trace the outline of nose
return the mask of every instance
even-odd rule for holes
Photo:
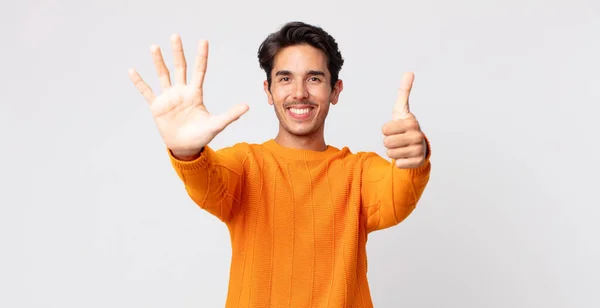
[[[292,95],[295,100],[300,100],[305,99],[308,97],[308,93],[307,89],[303,80],[299,80],[294,83],[294,86]]]

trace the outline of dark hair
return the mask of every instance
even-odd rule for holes
[[[261,44],[258,50],[258,58],[260,66],[265,72],[267,76],[267,81],[270,89],[271,81],[271,72],[273,68],[273,61],[276,54],[283,48],[295,45],[308,44],[323,51],[327,58],[327,63],[328,69],[331,75],[331,87],[333,88],[339,77],[339,73],[343,65],[344,61],[335,39],[320,27],[298,21],[294,21],[285,24],[281,29],[276,32],[270,34]]]

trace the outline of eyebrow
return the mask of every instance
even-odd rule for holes
[[[283,76],[292,75],[292,72],[288,70],[281,70],[276,72],[275,76]],[[325,73],[322,71],[314,70],[310,70],[306,72],[309,75],[314,75],[325,76]]]

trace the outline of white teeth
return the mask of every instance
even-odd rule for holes
[[[300,115],[308,113],[310,110],[310,108],[298,109],[300,108],[290,108],[290,110],[292,113]]]

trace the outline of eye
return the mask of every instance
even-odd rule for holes
[[[283,81],[285,81],[283,82],[289,81],[290,78],[288,77],[283,77],[278,80]]]
[[[317,77],[312,77],[308,79],[310,80],[309,81],[317,82],[321,80]]]

